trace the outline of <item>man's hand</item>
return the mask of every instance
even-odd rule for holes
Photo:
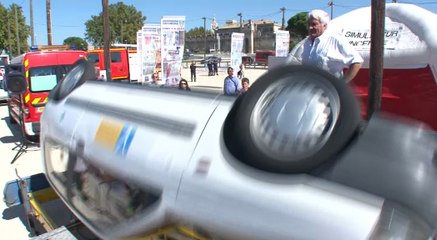
[[[362,65],[362,63],[354,63],[350,65],[349,68],[345,74],[343,78],[347,84],[350,81],[356,76]]]

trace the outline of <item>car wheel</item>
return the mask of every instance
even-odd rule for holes
[[[357,100],[350,88],[346,83],[321,70],[315,68],[302,66],[286,66],[269,71],[255,82],[247,93],[237,99],[225,122],[224,135],[226,146],[237,159],[248,165],[262,170],[279,173],[301,173],[308,172],[339,153],[351,139],[357,131],[361,119]]]
[[[56,101],[62,100],[67,96],[75,89],[84,83],[89,80],[95,80],[96,78],[95,69],[93,64],[88,61],[84,59],[80,59],[74,64],[72,68],[67,74],[55,87],[49,94],[49,99]]]

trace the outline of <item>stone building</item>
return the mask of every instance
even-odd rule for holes
[[[258,50],[275,50],[275,32],[280,29],[279,24],[270,20],[258,20],[254,21],[248,20],[250,21],[239,23],[241,22],[231,21],[227,22],[227,24],[217,28],[213,37],[212,35],[205,37],[201,36],[195,37],[187,37],[185,40],[186,48],[196,52],[203,52],[206,41],[206,47],[207,51],[214,50],[222,52],[230,52],[231,48],[231,36],[233,32],[241,32],[245,34],[244,41],[243,52],[248,53],[253,53]]]

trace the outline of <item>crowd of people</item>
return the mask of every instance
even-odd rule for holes
[[[308,36],[305,38],[294,56],[288,56],[304,65],[310,65],[318,67],[347,82],[351,81],[357,74],[361,67],[363,60],[359,53],[342,38],[338,35],[326,31],[330,20],[328,13],[322,10],[311,10],[307,16]],[[224,79],[223,92],[225,95],[234,96],[245,94],[248,90],[250,85],[250,81],[245,75],[245,69],[243,64],[241,64],[236,75],[232,67],[227,67],[227,75]],[[214,76],[218,75],[218,61],[208,61],[206,64],[208,68],[208,76]],[[190,66],[191,82],[197,82],[196,71],[196,66],[193,61]],[[182,78],[179,83],[178,88],[181,90],[191,91],[188,85],[188,81]],[[159,85],[158,74],[152,76],[152,82],[148,85],[155,86]],[[345,67],[348,70],[344,71]]]

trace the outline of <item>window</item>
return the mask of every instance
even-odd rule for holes
[[[121,62],[121,53],[119,52],[111,52],[111,62]]]
[[[92,63],[98,63],[99,61],[99,54],[97,53],[88,53],[87,58],[88,56],[88,60]]]
[[[139,185],[126,180],[125,178],[113,175],[87,158],[83,156],[83,147],[77,146],[76,152],[72,152],[69,148],[50,139],[46,139],[44,151],[48,179],[50,180],[63,198],[72,206],[88,221],[97,228],[103,231],[111,231],[111,228],[119,224],[125,223],[136,216],[143,214],[157,203],[161,198],[162,190],[155,188],[149,187],[145,184]]]
[[[60,70],[58,70],[58,66],[46,66],[44,67],[39,67],[31,68],[29,71],[29,83],[30,91],[33,92],[38,92],[49,91],[53,89],[62,76],[60,72]]]
[[[8,63],[7,60],[7,58],[5,57],[0,57],[0,66],[3,67]]]

